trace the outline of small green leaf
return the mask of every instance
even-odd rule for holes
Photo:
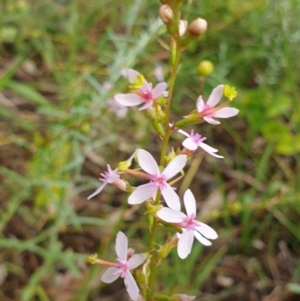
[[[12,90],[13,91],[24,97],[30,101],[36,104],[43,106],[50,106],[50,104],[46,98],[41,94],[33,88],[28,85],[18,82],[13,81],[9,81],[6,85],[5,87]]]
[[[294,293],[299,294],[300,294],[300,284],[294,283],[289,283],[286,285],[286,289]]]

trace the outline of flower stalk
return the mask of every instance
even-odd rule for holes
[[[178,71],[180,56],[181,49],[180,48],[180,37],[177,29],[177,32],[169,37],[170,45],[170,70],[171,70],[169,83],[168,84],[168,96],[166,100],[165,113],[165,133],[162,139],[162,144],[160,156],[160,166],[164,166],[165,164],[168,146],[169,141],[171,132],[170,123],[170,117],[171,103],[174,91],[175,84]],[[158,261],[158,257],[159,253],[155,250],[155,246],[157,229],[157,222],[154,218],[152,225],[150,229],[150,248],[152,256],[150,258],[148,286],[149,289],[146,297],[146,301],[153,301],[153,289],[155,277],[156,266]],[[178,7],[176,11],[173,10],[174,14],[173,21],[176,27],[179,28],[179,11]],[[158,205],[160,201],[160,193],[158,193],[155,200],[155,205]]]
[[[205,122],[216,125],[221,123],[216,118],[228,118],[237,115],[239,110],[228,106],[237,93],[234,88],[224,85],[219,85],[214,89],[205,103],[201,95],[197,99],[196,108],[176,122],[170,120],[172,103],[181,53],[191,39],[203,34],[206,30],[207,24],[206,20],[199,18],[195,20],[189,25],[187,20],[180,20],[180,10],[183,0],[160,0],[163,4],[159,11],[159,15],[166,25],[169,36],[169,55],[170,75],[168,83],[164,82],[164,77],[161,71],[156,78],[160,82],[154,86],[146,80],[144,76],[134,69],[123,69],[122,74],[128,81],[129,94],[115,94],[114,100],[117,104],[124,108],[138,106],[138,110],[151,122],[153,128],[161,140],[159,162],[147,151],[139,148],[135,150],[128,160],[120,162],[114,170],[107,164],[107,171],[101,174],[101,186],[87,198],[92,199],[101,192],[107,185],[111,185],[129,194],[128,201],[130,205],[144,205],[148,216],[149,238],[149,248],[147,253],[135,254],[133,250],[128,247],[128,240],[123,232],[118,232],[115,247],[117,258],[115,262],[109,262],[98,258],[96,253],[87,259],[90,264],[98,264],[109,267],[102,276],[102,281],[109,284],[118,278],[123,278],[128,294],[133,301],[155,301],[159,300],[174,301],[183,301],[192,300],[196,297],[183,294],[170,295],[161,295],[155,293],[156,269],[176,245],[178,256],[182,259],[186,258],[192,250],[194,238],[207,247],[213,243],[211,241],[219,236],[212,228],[196,219],[196,199],[186,183],[190,183],[192,176],[185,174],[184,169],[188,159],[196,157],[199,147],[214,158],[223,159],[222,155],[216,154],[219,150],[203,142],[207,139],[193,129],[188,133],[181,129],[188,125],[204,123]],[[186,136],[182,143],[182,147],[170,150],[169,143],[171,135],[174,131]],[[188,181],[182,182],[185,192],[181,190],[186,213],[181,212],[181,202],[174,184],[185,177]],[[165,243],[157,241],[158,226],[168,231],[168,238]],[[130,185],[125,175],[141,179],[144,183],[136,187]],[[202,76],[207,76],[214,68],[206,62],[205,68],[209,67]],[[224,94],[228,101],[218,104]],[[138,164],[140,168],[133,168],[134,161]]]

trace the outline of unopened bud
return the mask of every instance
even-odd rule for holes
[[[156,212],[160,210],[161,208],[162,210],[162,206],[160,205],[154,205],[150,203],[147,203],[147,210],[150,215],[152,215],[156,214]]]
[[[214,66],[212,62],[208,60],[204,60],[199,63],[197,68],[197,72],[200,76],[204,76],[205,77],[209,75],[213,72],[214,68]]]
[[[127,160],[128,161],[122,161],[118,163],[118,170],[120,171],[124,171],[128,169],[128,167],[129,169],[131,165],[131,161]]]
[[[161,6],[159,10],[159,15],[163,22],[166,24],[170,23],[174,17],[174,13],[170,6],[166,4],[165,4]]]
[[[93,254],[89,256],[88,257],[86,260],[88,262],[86,263],[95,264],[98,257],[97,254]]]
[[[168,153],[165,158],[166,158],[166,162],[168,163],[172,161],[177,155],[173,148],[172,148],[171,152]]]
[[[166,114],[162,111],[160,105],[159,107],[155,107],[153,111],[153,118],[155,122],[161,123],[165,121],[166,119]]]
[[[188,25],[188,22],[185,20],[180,20],[179,23],[179,36],[181,37],[185,35]]]
[[[207,29],[207,21],[201,18],[197,18],[189,25],[188,29],[190,33],[196,36],[198,36],[204,33]]]
[[[128,260],[134,255],[135,251],[133,248],[129,248],[127,251],[127,260]]]
[[[167,257],[171,251],[175,246],[173,245],[166,244],[162,246],[161,246],[159,250],[159,256],[163,259]]]

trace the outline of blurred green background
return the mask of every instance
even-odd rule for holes
[[[119,73],[124,68],[134,68],[144,74],[149,81],[155,82],[154,69],[161,65],[167,80],[169,73],[166,29],[158,17],[159,1],[65,0],[1,0],[0,5],[0,163],[0,301],[60,300],[86,301],[127,299],[122,281],[106,286],[99,282],[104,269],[85,264],[86,255],[94,253],[108,260],[114,260],[114,241],[116,232],[122,230],[129,236],[131,246],[139,252],[147,250],[147,225],[142,207],[128,206],[126,195],[110,187],[89,202],[85,199],[100,185],[97,179],[108,163],[115,169],[117,162],[128,158],[138,146],[158,155],[159,140],[142,114],[135,109],[130,109],[126,117],[119,119],[107,104],[116,92],[126,92],[126,83]],[[207,143],[218,149],[224,160],[204,157],[191,185],[199,203],[199,218],[219,232],[219,238],[209,249],[195,244],[191,255],[184,261],[180,260],[174,249],[169,260],[158,269],[156,288],[166,294],[181,292],[205,301],[230,300],[256,301],[300,300],[300,172],[299,158],[300,146],[300,115],[299,96],[300,74],[300,2],[296,0],[185,1],[181,17],[190,22],[199,16],[208,20],[209,30],[201,37],[191,42],[183,54],[175,91],[172,117],[175,121],[193,109],[200,91],[207,98],[212,88],[221,83],[235,86],[239,94],[232,104],[240,110],[238,117],[223,121],[221,126],[200,125],[196,128],[207,137]],[[198,62],[208,59],[214,63],[216,69],[207,79],[202,92],[197,71]],[[174,136],[171,145],[178,146],[183,138]]]

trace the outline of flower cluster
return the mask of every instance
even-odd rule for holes
[[[184,192],[183,201],[186,213],[181,212],[181,201],[173,185],[177,181],[184,176],[184,169],[188,160],[199,147],[210,155],[217,158],[224,158],[216,153],[219,151],[203,142],[207,139],[193,130],[189,134],[181,129],[184,125],[205,122],[215,125],[221,123],[213,118],[228,118],[238,114],[238,110],[227,105],[236,95],[235,89],[225,85],[220,85],[213,89],[206,103],[203,100],[202,95],[198,97],[195,110],[182,120],[174,124],[169,124],[168,131],[173,132],[178,132],[186,137],[182,142],[183,148],[169,154],[162,166],[158,165],[154,157],[147,151],[143,149],[137,149],[127,161],[121,162],[115,170],[107,164],[107,171],[101,174],[100,180],[102,183],[98,189],[87,198],[90,199],[98,194],[109,184],[129,193],[128,201],[129,205],[137,205],[146,202],[148,208],[156,208],[148,211],[158,223],[163,224],[167,223],[177,231],[175,238],[178,256],[183,260],[190,254],[195,237],[202,245],[208,246],[212,245],[211,241],[218,237],[216,231],[207,225],[197,220],[196,201],[192,192],[189,188]],[[113,263],[97,259],[93,262],[109,267],[101,278],[103,282],[110,283],[120,277],[123,279],[131,300],[143,300],[138,286],[131,272],[146,260],[146,256],[142,254],[133,255],[132,250],[128,248],[128,240],[124,233],[118,232],[116,240],[117,263]],[[168,94],[166,90],[167,86],[166,82],[160,82],[153,89],[151,83],[145,80],[143,75],[132,69],[123,69],[122,74],[129,82],[130,94],[115,94],[114,101],[121,107],[129,107],[142,105],[138,110],[152,110],[152,108],[160,108]],[[124,178],[126,174],[146,181],[147,182],[136,187],[131,187]],[[176,295],[180,300],[193,300],[193,298],[184,294]],[[130,168],[134,157],[139,166],[138,170]],[[156,69],[156,76],[163,81],[162,69]],[[218,106],[223,95],[230,100]],[[166,206],[161,205],[163,199]],[[158,122],[160,118],[152,119]],[[163,126],[159,123],[153,126]],[[183,22],[180,26],[184,26]]]

